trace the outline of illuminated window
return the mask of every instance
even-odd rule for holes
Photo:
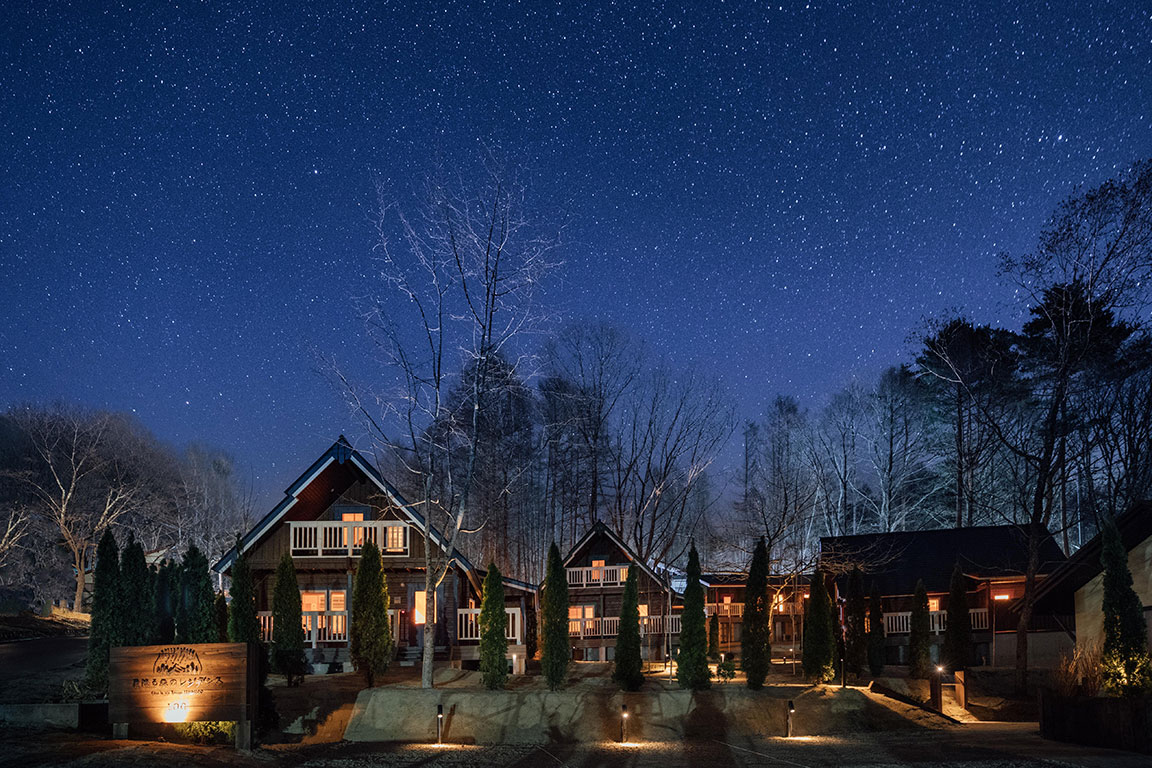
[[[362,547],[364,543],[366,530],[363,526],[350,526],[345,532],[345,537],[351,531],[352,542],[354,547]],[[345,512],[341,514],[341,520],[345,522],[364,522],[364,512]]]
[[[332,590],[329,594],[329,610],[334,611],[346,611],[346,596],[344,590]]]
[[[648,604],[641,604],[638,606],[639,612],[639,617],[646,617],[649,615],[648,610]]]
[[[999,601],[1005,601],[1010,599],[1011,595],[1007,593],[998,593],[993,596],[993,599]]]
[[[573,605],[569,607],[569,619],[590,619],[595,617],[595,605]]]
[[[426,592],[422,590],[414,592],[414,624],[421,625],[425,623],[425,616],[427,607]]]
[[[732,600],[732,596],[730,595],[724,595],[722,598],[722,602],[725,604],[731,604]]]
[[[323,591],[301,591],[301,608],[302,612],[322,612],[326,610],[326,593]]]
[[[930,612],[940,611],[940,602],[939,598],[928,598],[928,607]]]
[[[603,571],[597,569],[603,569],[605,565],[605,560],[592,560],[592,566],[593,570],[588,574],[588,581],[601,581],[603,577]]]
[[[390,525],[386,527],[386,534],[385,549],[389,552],[401,552],[405,551],[405,526],[399,525]]]

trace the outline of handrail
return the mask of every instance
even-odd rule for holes
[[[401,521],[289,521],[290,550],[293,557],[358,557],[365,542],[371,541],[377,545],[384,557],[406,556],[409,549],[409,525]],[[403,532],[390,537],[389,530],[398,529]]]

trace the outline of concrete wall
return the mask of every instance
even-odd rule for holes
[[[1103,573],[1101,572],[1074,594],[1077,644],[1103,644],[1103,616],[1102,609],[1103,587]],[[1133,587],[1145,609],[1145,617],[1152,637],[1152,537],[1148,537],[1129,552],[1128,565],[1133,577]]]
[[[1072,649],[1073,641],[1066,632],[1030,632],[1028,638],[1028,656],[1030,668],[1045,668],[1050,669],[1056,667],[1062,654]],[[994,650],[990,647],[992,659],[991,667],[1014,667],[1016,660],[1016,634],[1012,632],[995,634]]]
[[[37,728],[74,729],[79,728],[79,704],[73,703],[57,704],[44,703],[40,704],[20,704],[0,705],[0,724]]]

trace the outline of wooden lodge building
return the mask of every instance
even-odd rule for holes
[[[770,617],[772,652],[774,657],[788,658],[792,653],[799,654],[802,637],[804,602],[812,576],[769,575],[768,580],[768,597],[771,602]],[[739,658],[741,650],[743,615],[746,597],[747,572],[715,572],[702,574],[701,580],[705,590],[706,610],[709,620],[714,613],[718,618],[720,650],[725,658]]]
[[[886,664],[907,665],[911,613],[916,582],[922,580],[927,590],[932,638],[932,661],[939,660],[947,618],[947,604],[953,569],[958,562],[967,581],[975,663],[1011,667],[1015,662],[1017,615],[1011,607],[1023,594],[1028,551],[1026,533],[1016,525],[914,531],[821,538],[820,569],[835,575],[833,596],[842,612],[847,571],[856,564],[862,570],[865,593],[870,597],[874,585],[881,595],[886,647]],[[1050,665],[1069,644],[1064,626],[1071,624],[1071,616],[1034,616],[1029,639],[1029,662],[1036,666]],[[1041,542],[1039,581],[1053,572],[1067,559],[1050,534]]]
[[[373,541],[380,548],[391,601],[389,612],[399,664],[415,665],[422,653],[426,607],[424,577],[424,546],[444,547],[442,536],[433,528],[425,540],[423,518],[342,435],[287,490],[283,499],[239,541],[238,547],[246,554],[255,582],[258,613],[265,639],[271,637],[273,588],[276,566],[286,552],[292,556],[300,586],[306,645],[310,646],[313,665],[348,661],[348,621],[354,574],[363,543]],[[436,656],[464,666],[478,661],[480,600],[485,572],[472,564],[460,551],[454,551],[448,574],[434,596],[439,609],[436,630]],[[522,672],[527,658],[526,627],[535,622],[536,587],[505,578],[505,610],[507,614],[508,655],[515,672]],[[213,568],[227,575],[239,551],[234,547]]]
[[[564,560],[569,596],[569,633],[574,659],[582,661],[613,661],[624,588],[629,568],[638,568],[638,583],[642,658],[654,662],[663,661],[667,654],[675,654],[678,649],[681,613],[683,606],[682,596],[673,589],[668,580],[647,564],[641,561],[625,543],[602,522],[596,522],[572,548]]]

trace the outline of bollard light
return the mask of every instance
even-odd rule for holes
[[[437,744],[442,744],[443,709],[443,705],[438,703],[437,708]]]
[[[629,714],[627,704],[621,704],[621,743],[627,743],[627,727]]]
[[[793,725],[793,715],[795,711],[794,701],[789,700],[787,705],[786,726],[786,738],[792,737]]]

